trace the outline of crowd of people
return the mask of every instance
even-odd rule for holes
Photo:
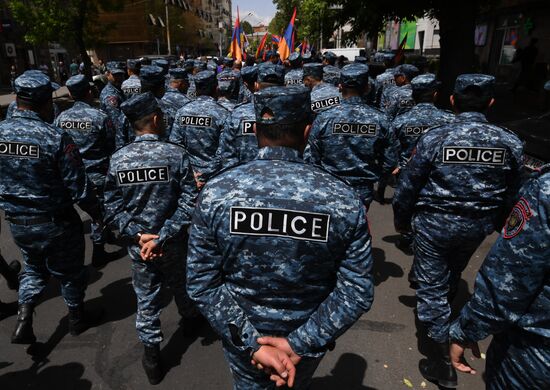
[[[142,365],[151,384],[161,383],[164,372],[160,355],[162,308],[175,298],[185,336],[193,336],[208,322],[221,339],[236,389],[266,389],[283,386],[306,390],[321,359],[339,337],[370,309],[374,298],[373,263],[368,214],[372,201],[384,203],[387,182],[397,183],[392,203],[396,231],[402,234],[400,247],[415,254],[409,280],[416,293],[418,319],[426,328],[432,351],[419,367],[423,377],[448,389],[458,386],[457,371],[475,373],[462,357],[467,347],[479,354],[476,342],[494,335],[487,357],[485,382],[490,389],[545,389],[550,388],[550,168],[527,173],[523,165],[523,144],[513,132],[487,122],[485,114],[494,103],[495,77],[478,73],[458,76],[450,101],[453,112],[435,106],[440,84],[437,77],[412,64],[393,65],[393,54],[384,54],[385,71],[375,73],[364,56],[346,62],[329,51],[320,56],[295,52],[282,62],[277,52],[269,52],[264,61],[249,56],[244,62],[231,59],[144,60],[108,61],[103,71],[108,81],[94,106],[93,84],[82,74],[74,74],[65,82],[75,105],[61,113],[51,98],[57,86],[42,71],[27,71],[13,81],[17,96],[0,125],[0,205],[25,262],[17,282],[18,263],[3,264],[0,270],[19,291],[19,305],[12,343],[29,344],[37,341],[33,331],[33,310],[51,275],[59,279],[68,312],[70,334],[78,335],[98,323],[102,313],[84,309],[87,275],[84,232],[75,204],[92,218],[93,267],[102,267],[110,260],[104,244],[123,241],[131,259],[133,286],[137,299],[136,330],[144,348]],[[473,295],[456,320],[451,322],[451,306],[463,271],[481,242],[494,231],[502,233],[479,270]]]

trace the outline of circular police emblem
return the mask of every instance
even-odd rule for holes
[[[532,215],[528,202],[522,197],[514,207],[510,215],[507,220],[506,224],[503,231],[503,237],[506,239],[510,239],[518,235],[523,229],[526,223]]]

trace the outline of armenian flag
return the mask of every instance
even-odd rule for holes
[[[237,7],[237,16],[234,28],[230,48],[230,55],[233,59],[242,61],[242,57],[241,34],[241,30],[239,13],[239,9]]]
[[[294,24],[296,16],[296,8],[295,6],[292,17],[288,26],[279,44],[278,52],[280,56],[281,61],[286,60],[289,56],[292,51],[293,53],[294,35]]]

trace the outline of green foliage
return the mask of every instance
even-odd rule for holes
[[[248,35],[253,33],[253,28],[249,22],[247,21],[242,21],[241,24],[242,30],[246,33],[244,34],[248,34]]]

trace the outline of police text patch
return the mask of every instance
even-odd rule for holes
[[[452,146],[443,148],[443,163],[452,164],[471,164],[494,165],[504,165],[506,156],[506,150],[502,148],[467,147]]]
[[[255,121],[247,120],[245,120],[241,122],[242,135],[254,135],[253,127],[255,123]]]
[[[92,122],[75,121],[71,121],[67,120],[68,121],[60,121],[60,126],[58,126],[62,129],[69,130],[91,130],[92,128]]]
[[[340,104],[340,100],[339,96],[336,96],[328,98],[312,102],[311,107],[312,111],[316,112],[322,109],[323,109],[338,105]]]
[[[288,79],[286,80],[285,81],[285,85],[299,85],[303,84],[303,83],[302,79]]]
[[[128,95],[133,94],[137,94],[141,93],[141,87],[125,87],[124,89],[123,87],[123,92]]]
[[[405,136],[413,136],[411,137],[419,136],[427,132],[427,130],[432,126],[405,126],[404,128],[404,132]]]
[[[0,156],[7,156],[25,158],[34,158],[36,159],[40,157],[40,150],[39,146],[35,144],[3,141],[0,141]]]
[[[162,167],[155,167],[141,168],[125,170],[117,170],[117,176],[119,185],[132,185],[146,183],[161,183],[169,181],[169,171],[167,165]]]
[[[349,135],[368,136],[376,136],[378,132],[377,131],[377,124],[355,123],[351,123],[339,122],[333,124],[332,134],[337,134]]]
[[[230,233],[237,235],[247,235],[268,236],[287,237],[295,239],[313,241],[327,242],[330,223],[330,215],[310,212],[271,208],[261,208],[231,207],[230,216]]]
[[[182,116],[179,118],[180,124],[180,125],[185,126],[207,127],[211,127],[212,125],[212,117],[206,116]]]

